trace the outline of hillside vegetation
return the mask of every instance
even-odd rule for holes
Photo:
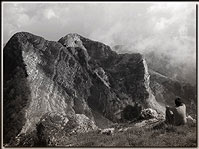
[[[95,132],[91,132],[82,134],[79,134],[75,136],[71,136],[64,144],[70,146],[78,146],[85,147],[92,146],[90,147],[99,146],[107,147],[114,146],[123,147],[127,146],[138,147],[195,147],[197,144],[196,129],[196,125],[175,126],[162,124],[161,128],[156,127],[152,128],[139,128],[139,129],[135,127],[124,132],[117,132],[113,135],[109,136],[103,134],[99,134]]]

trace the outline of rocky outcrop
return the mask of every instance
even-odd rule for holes
[[[92,79],[93,86],[90,89],[91,95],[88,99],[88,104],[92,109],[96,110],[101,113],[106,117],[114,121],[122,118],[121,114],[124,108],[128,105],[133,105],[137,102],[140,103],[146,107],[150,107],[154,108],[160,112],[163,112],[164,108],[163,108],[156,102],[155,98],[152,93],[149,86],[149,76],[147,64],[142,55],[138,54],[127,54],[119,55],[112,51],[111,51],[110,47],[98,42],[92,41],[81,36],[76,34],[69,34],[58,41],[67,47],[77,47],[81,48],[88,53],[89,56],[88,63],[90,67],[90,71],[92,72],[94,79]],[[123,100],[120,98],[125,98]]]
[[[113,122],[120,122],[125,119],[124,115],[129,115],[128,110],[124,110],[130,106],[132,111],[141,111],[141,109],[134,110],[135,105],[141,105],[141,108],[151,108],[156,110],[159,114],[164,112],[164,108],[156,100],[150,85],[150,77],[145,59],[140,53],[130,54],[118,54],[110,49],[110,47],[102,43],[90,40],[77,34],[69,34],[61,38],[58,42],[45,40],[44,38],[36,36],[29,33],[21,32],[14,35],[5,46],[4,51],[4,126],[4,143],[8,143],[12,140],[21,136],[30,136],[34,133],[42,141],[37,144],[43,145],[52,144],[56,146],[59,139],[63,140],[67,139],[67,135],[77,133],[91,131],[96,129],[101,120],[109,120]],[[129,118],[137,117],[138,112]],[[96,113],[102,117],[97,119]],[[21,144],[20,139],[17,144]],[[49,135],[50,139],[45,137]],[[22,140],[27,137],[21,137]],[[53,136],[54,132],[57,135]],[[54,141],[53,137],[57,138]]]
[[[68,118],[62,115],[54,114],[51,113],[43,116],[41,120],[37,125],[37,135],[39,140],[38,144],[43,145],[41,144],[46,144],[43,146],[60,146],[67,140],[69,136],[74,135],[78,133],[85,133],[89,131],[93,131],[97,130],[97,127],[94,122],[87,117],[83,114],[77,114],[73,116],[75,117],[68,117]]]
[[[16,33],[10,40],[4,49],[4,81],[5,85],[4,92],[4,106],[5,104],[4,112],[6,116],[10,118],[14,113],[14,118],[10,119],[5,119],[4,127],[5,137],[12,131],[11,133],[16,132],[15,134],[11,134],[8,138],[16,136],[18,134],[28,133],[36,129],[36,124],[39,123],[41,117],[48,112],[54,112],[68,116],[71,116],[75,114],[84,114],[90,118],[93,119],[90,109],[86,103],[86,99],[89,97],[89,87],[92,84],[88,73],[69,51],[68,49],[64,47],[58,42],[48,41],[34,35],[27,33]],[[20,117],[23,121],[13,128],[15,130],[10,130],[9,126],[16,123],[15,117]],[[18,112],[15,110],[11,110],[10,106],[17,107]],[[21,101],[18,106],[17,103]],[[12,102],[16,103],[15,106]],[[27,96],[23,96],[24,93]],[[13,85],[8,84],[9,82]]]

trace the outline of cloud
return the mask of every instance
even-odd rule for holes
[[[194,22],[194,15],[195,5],[186,3],[149,3],[76,3],[4,3],[3,11],[4,15],[3,24],[9,24],[15,27],[16,31],[24,30],[35,31],[42,33],[40,29],[45,24],[44,32],[50,28],[59,28],[61,30],[58,34],[56,29],[50,31],[55,33],[53,37],[47,34],[45,36],[50,39],[54,40],[70,32],[76,32],[106,43],[108,44],[127,43],[133,42],[139,38],[143,38],[151,36],[155,34],[178,34],[178,31],[182,33],[183,31],[192,36],[195,31]],[[11,37],[6,34],[4,40],[7,40]],[[178,30],[180,26],[181,31]]]
[[[14,2],[12,3],[3,3],[3,38],[4,42],[8,41],[11,36],[18,31],[27,31],[45,38],[49,40],[55,40],[55,41],[69,33],[76,33],[94,40],[100,41],[111,46],[120,44],[128,46],[130,52],[139,52],[144,53],[154,51],[160,55],[166,55],[171,57],[171,62],[175,64],[184,64],[188,67],[195,68],[196,55],[195,42],[196,26],[195,3],[167,3],[121,3],[18,3]]]
[[[56,18],[57,16],[53,10],[52,9],[48,9],[47,11],[46,9],[45,15],[47,19]]]

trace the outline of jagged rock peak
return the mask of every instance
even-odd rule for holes
[[[66,47],[79,47],[85,49],[85,47],[83,45],[81,40],[80,39],[80,35],[79,35],[76,33],[71,33],[69,34],[68,34],[60,39],[58,42],[59,42]]]
[[[26,40],[30,40],[29,43],[30,41],[31,43],[31,39],[36,39],[45,40],[43,37],[35,35],[31,33],[27,32],[18,32],[14,34],[8,42],[9,44],[9,41],[14,41],[12,40],[16,38],[19,39],[27,39],[25,40],[20,40],[18,41],[25,42]]]
[[[64,43],[66,47],[67,45],[68,47],[74,44],[75,45],[78,45],[79,43],[79,41],[86,42],[93,42],[97,43],[101,45],[107,46],[109,45],[106,45],[103,43],[89,39],[79,34],[75,33],[70,33],[66,35],[58,40],[58,42],[62,43],[64,46]],[[65,43],[64,42],[66,40],[70,40],[67,42],[68,44],[68,45]],[[74,43],[75,41],[75,44]]]

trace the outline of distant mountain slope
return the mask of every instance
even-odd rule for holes
[[[176,62],[180,60],[175,60],[175,57],[180,57],[180,55],[177,55],[172,58],[168,55],[170,54],[160,53],[162,52],[157,50],[159,49],[145,49],[147,50],[141,52],[144,56],[147,62],[149,68],[154,70],[155,71],[159,72],[164,75],[175,80],[177,80],[181,82],[184,82],[192,84],[194,87],[196,84],[196,63],[192,65],[189,64],[191,63],[186,63],[186,61],[190,62],[188,59],[184,60],[185,61],[181,60],[183,63]],[[120,54],[129,53],[133,53],[136,51],[140,51],[132,48],[132,47],[125,45],[117,45],[113,47],[113,50]]]
[[[174,106],[174,101],[177,96],[181,97],[183,101],[187,106],[187,111],[191,116],[196,118],[197,102],[197,93],[196,86],[193,86],[188,83],[183,83],[167,77],[159,73],[152,70],[149,70],[150,76],[150,86],[158,102],[163,104],[164,105],[170,105]]]

